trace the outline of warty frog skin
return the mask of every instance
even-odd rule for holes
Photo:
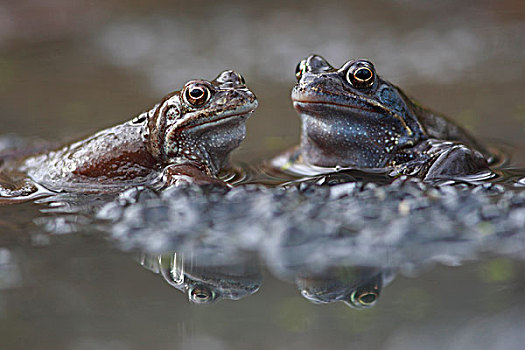
[[[225,185],[215,175],[227,165],[230,152],[239,146],[245,136],[247,119],[257,107],[256,96],[247,88],[241,75],[231,70],[222,72],[214,81],[192,80],[186,83],[180,91],[176,91],[166,96],[150,110],[125,123],[106,129],[82,140],[58,149],[19,159],[0,160],[0,170],[3,178],[10,178],[11,187],[4,181],[0,182],[0,198],[11,198],[30,195],[40,188],[53,192],[107,193],[120,191],[125,188],[140,185],[159,187],[189,182],[199,184],[215,183]]]

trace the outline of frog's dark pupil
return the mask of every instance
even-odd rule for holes
[[[360,80],[365,81],[369,80],[372,76],[372,72],[367,68],[359,68],[354,74],[355,77]]]
[[[205,290],[200,289],[192,291],[192,294],[195,299],[204,300],[208,300],[206,299],[210,298],[210,294]]]
[[[195,99],[199,99],[199,98],[203,97],[204,93],[205,92],[201,89],[199,89],[195,88],[190,91],[190,96]]]
[[[368,293],[359,297],[359,300],[363,303],[368,304],[373,303],[376,299],[376,295],[372,293]]]

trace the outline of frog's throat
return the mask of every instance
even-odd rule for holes
[[[166,141],[162,150],[163,161],[172,163],[173,161],[184,160],[200,163],[206,166],[211,174],[217,174],[223,166],[227,164],[229,155],[244,140],[246,133],[246,128],[245,121],[249,114],[244,113],[236,116],[223,117],[212,122],[199,124],[195,126],[173,130],[166,135]]]
[[[322,101],[302,99],[292,99],[294,107],[296,110],[298,106],[317,105],[321,105],[332,106],[336,108],[348,109],[349,110],[355,109],[377,113],[377,112],[358,106],[343,104],[336,103],[327,101]],[[400,115],[390,110],[380,103],[376,101],[369,99],[364,99],[372,105],[381,109],[385,113],[397,119],[401,124],[406,131],[408,136],[415,135],[412,129]]]

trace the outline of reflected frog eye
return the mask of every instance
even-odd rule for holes
[[[195,83],[197,84],[192,84],[187,86],[184,91],[183,95],[185,102],[194,107],[198,107],[202,106],[208,102],[211,96],[211,93],[208,87],[202,84]]]
[[[203,287],[195,287],[189,291],[189,299],[191,302],[200,304],[213,302],[215,299],[215,293],[211,290],[207,288]]]
[[[371,63],[364,61],[358,61],[349,68],[346,77],[348,82],[352,85],[357,88],[368,88],[372,86],[374,82],[374,78],[375,76],[374,72],[374,68]]]
[[[306,59],[305,61],[304,59],[300,61],[296,67],[295,75],[298,81],[300,79],[305,71],[306,67]]]
[[[361,309],[364,308],[369,308],[373,306],[377,300],[378,298],[378,294],[374,291],[365,291],[357,292],[359,291],[355,291],[351,294],[350,298],[349,305],[355,308]]]

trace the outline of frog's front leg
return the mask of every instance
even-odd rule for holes
[[[424,178],[425,180],[429,180],[451,178],[458,176],[462,176],[471,174],[475,174],[485,170],[489,170],[487,161],[481,153],[462,144],[453,144],[447,149],[440,153],[428,169]]]
[[[183,164],[173,164],[166,167],[162,173],[162,181],[165,186],[183,186],[191,184],[202,186],[203,185],[212,185],[226,188],[230,188],[231,186],[225,182],[218,179],[204,170],[200,167],[191,163],[185,163]]]

